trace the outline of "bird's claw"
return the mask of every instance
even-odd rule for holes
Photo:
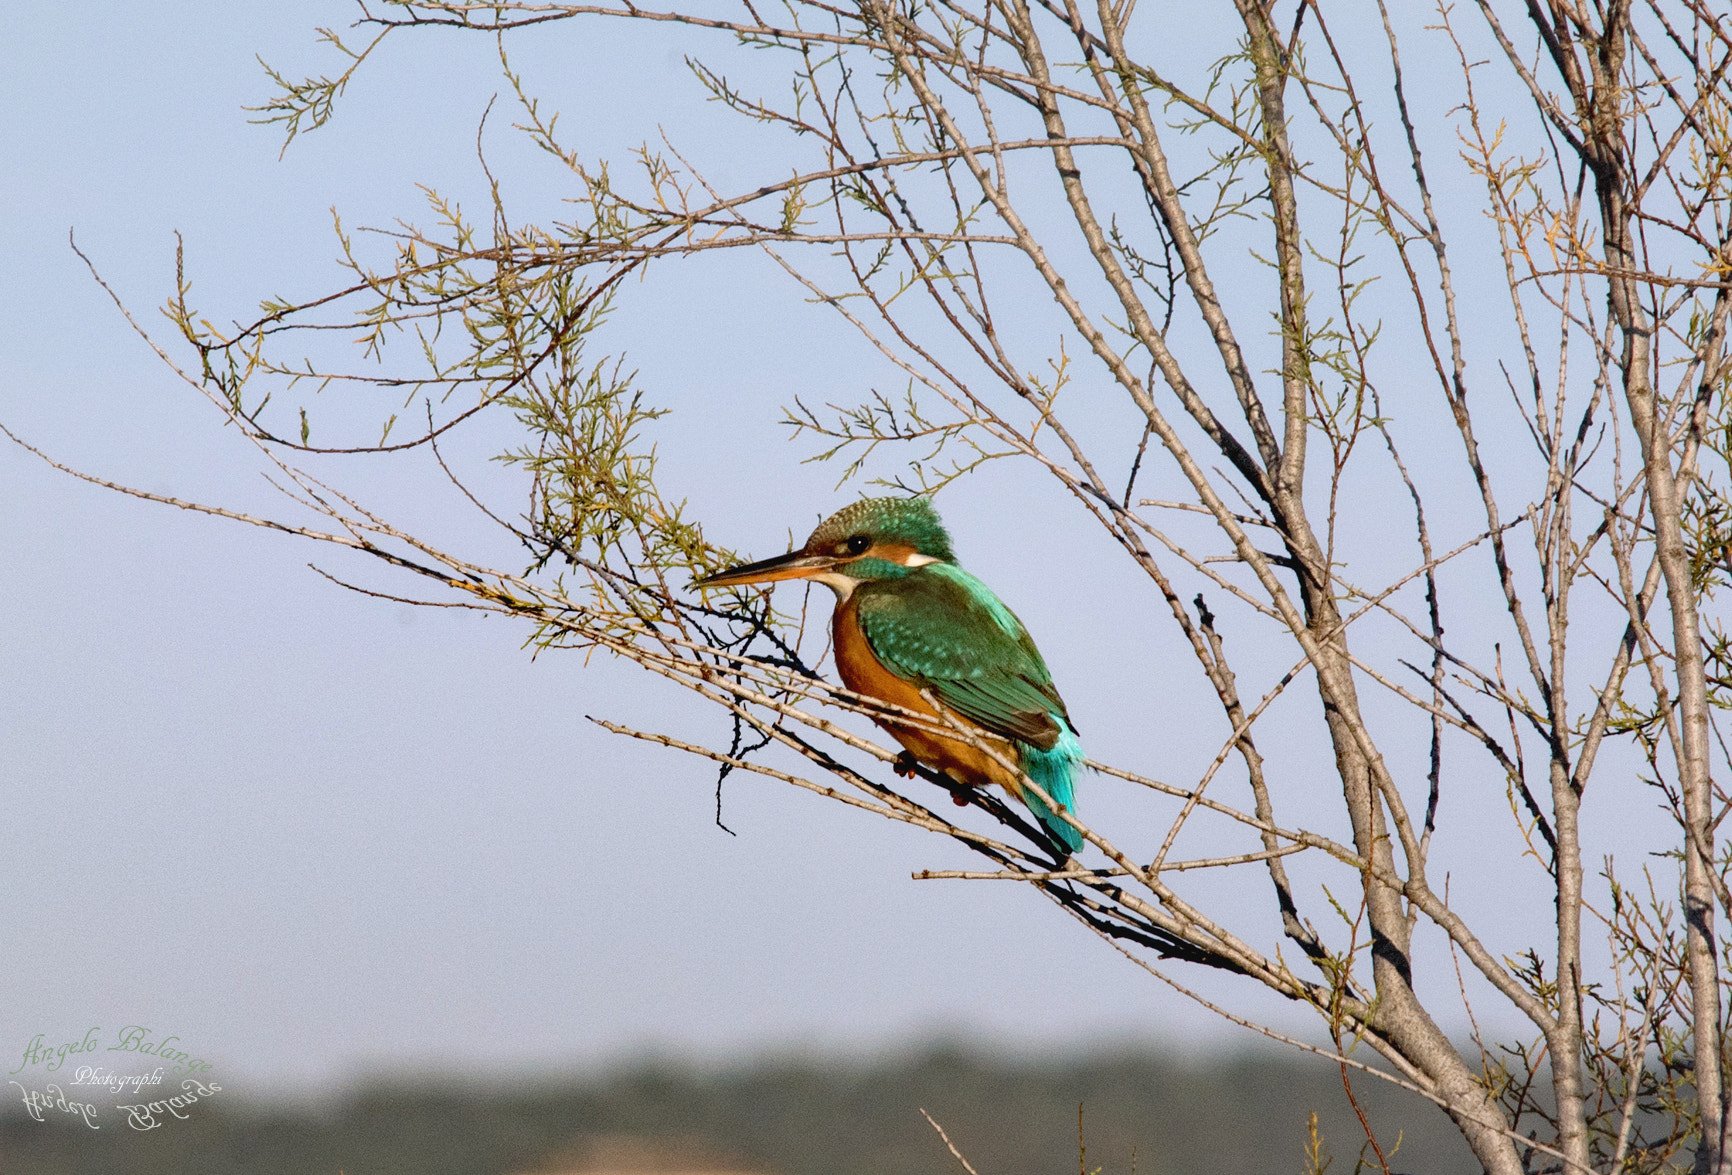
[[[892,770],[900,777],[911,778],[919,773],[919,762],[912,753],[904,748],[891,763]],[[959,807],[967,806],[971,801],[973,790],[965,785],[947,783],[953,803]]]

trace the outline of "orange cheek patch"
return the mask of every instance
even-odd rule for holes
[[[864,553],[863,558],[875,558],[901,566],[908,566],[908,560],[918,554],[916,548],[906,543],[880,543],[875,544]]]

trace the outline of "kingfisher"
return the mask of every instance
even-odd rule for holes
[[[849,690],[921,715],[940,728],[953,724],[1013,763],[1059,805],[1073,809],[1074,781],[1084,759],[1075,729],[1042,656],[1022,623],[986,585],[958,566],[948,534],[929,500],[919,497],[884,497],[859,500],[823,521],[800,548],[781,556],[738,565],[694,581],[694,587],[711,588],[801,579],[822,583],[836,594],[831,644],[838,673]],[[1082,835],[1023,785],[1021,776],[968,740],[909,725],[892,714],[873,719],[906,749],[899,770],[910,775],[912,759],[969,788],[997,784],[1028,807],[1055,841],[1075,853],[1083,847]]]

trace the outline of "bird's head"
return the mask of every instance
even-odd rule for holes
[[[699,588],[735,586],[791,579],[807,579],[825,583],[843,600],[862,581],[898,578],[931,563],[955,561],[947,532],[927,498],[866,498],[839,511],[819,525],[802,547],[781,556],[733,567],[693,582]]]

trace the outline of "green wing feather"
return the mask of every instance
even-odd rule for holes
[[[1040,653],[1019,620],[986,586],[953,564],[939,562],[897,579],[864,582],[856,590],[861,628],[878,660],[895,675],[931,690],[940,702],[994,733],[1049,751],[1061,737],[1060,719],[1069,726],[1068,713]]]

